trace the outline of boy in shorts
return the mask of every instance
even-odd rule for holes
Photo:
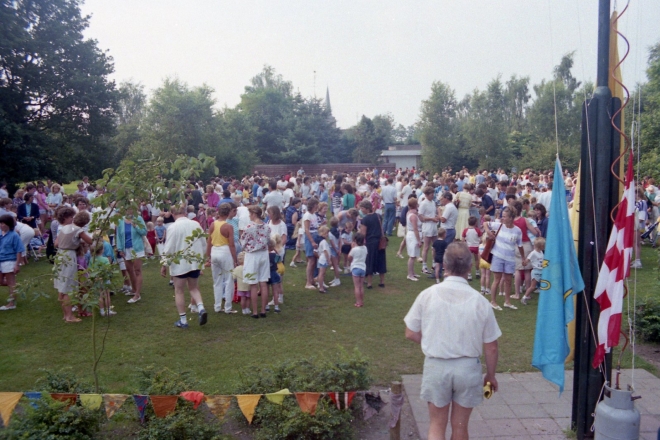
[[[539,237],[534,240],[534,250],[529,254],[528,258],[532,267],[531,275],[532,275],[531,283],[525,294],[521,299],[521,301],[525,306],[530,298],[531,300],[531,294],[536,288],[541,279],[544,256],[545,240],[543,237]]]
[[[445,251],[448,245],[449,244],[445,241],[446,235],[446,230],[443,228],[439,228],[437,238],[432,245],[433,259],[434,262],[433,265],[435,273],[436,284],[439,284],[442,278],[443,262]],[[432,275],[428,277],[434,277]]]

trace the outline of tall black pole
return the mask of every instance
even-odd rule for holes
[[[593,98],[584,103],[582,120],[581,185],[579,239],[578,244],[578,258],[585,284],[585,290],[577,296],[573,402],[572,413],[572,423],[579,439],[592,438],[593,415],[605,379],[601,371],[591,366],[595,351],[594,333],[597,329],[599,307],[593,296],[600,266],[603,261],[612,224],[609,214],[618,201],[618,183],[610,172],[610,166],[619,153],[619,135],[611,127],[611,116],[621,106],[618,99],[613,100],[608,84],[609,74],[610,0],[599,0],[597,86]],[[611,355],[607,355],[604,363],[607,380],[611,380]]]

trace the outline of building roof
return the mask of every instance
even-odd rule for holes
[[[417,150],[421,151],[422,147],[420,144],[414,144],[410,145],[396,145],[388,146],[388,150],[391,151],[417,151]]]
[[[390,150],[386,150],[381,153],[381,156],[391,156],[389,157],[396,156],[406,156],[410,157],[421,156],[422,152],[421,149],[417,149],[419,150],[408,150],[400,151]]]

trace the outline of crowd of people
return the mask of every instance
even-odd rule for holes
[[[101,246],[107,263],[119,265],[124,282],[120,292],[130,296],[130,305],[142,300],[142,261],[186,246],[185,234],[174,236],[171,227],[182,218],[195,224],[207,237],[198,250],[213,274],[214,312],[232,314],[236,295],[240,300],[242,314],[264,319],[271,310],[279,314],[284,299],[283,280],[285,268],[305,264],[305,288],[323,293],[341,284],[341,275],[351,275],[355,294],[355,307],[364,307],[364,289],[372,289],[375,275],[379,289],[386,286],[388,237],[397,234],[402,240],[395,257],[408,258],[406,279],[416,283],[424,274],[438,283],[443,279],[443,257],[448,245],[455,241],[465,242],[473,257],[473,267],[467,279],[480,278],[481,290],[495,310],[518,308],[511,299],[527,304],[540,277],[554,177],[564,179],[567,203],[571,204],[576,180],[567,170],[563,176],[530,170],[510,175],[502,170],[470,172],[464,169],[433,174],[414,169],[390,172],[367,169],[355,175],[333,174],[306,175],[302,169],[279,176],[215,177],[206,182],[191,181],[186,193],[187,204],[162,211],[148,199],[139,204],[139,212],[127,211],[103,241],[89,232],[90,214],[96,211],[93,200],[105,191],[83,177],[74,193],[65,195],[60,184],[49,182],[27,183],[10,198],[5,185],[0,186],[0,223],[3,228],[0,250],[4,285],[10,286],[9,300],[0,310],[16,308],[14,285],[20,266],[27,263],[29,254],[67,255],[70,264],[59,263],[55,285],[61,300],[65,322],[76,322],[88,312],[79,309],[77,318],[67,298],[75,289],[76,272],[86,269]],[[657,223],[659,198],[652,178],[647,178],[639,185],[638,204],[639,231],[633,267],[642,268],[639,256],[643,233]],[[170,285],[183,295],[183,284],[176,280],[184,277],[192,293],[197,288],[190,283],[204,270],[200,260],[182,275],[180,267],[170,266]],[[494,241],[490,263],[480,257],[487,237]],[[193,297],[188,309],[201,315],[206,313],[200,299]],[[184,310],[179,310],[179,326],[187,324]],[[108,301],[102,313],[115,314]],[[657,232],[649,237],[655,247]],[[505,297],[502,305],[498,304],[498,296]]]

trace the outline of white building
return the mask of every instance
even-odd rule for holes
[[[421,161],[422,145],[396,145],[389,147],[381,153],[380,161],[384,163],[391,163],[395,164],[395,167],[404,169],[411,168],[419,169],[421,165]]]

